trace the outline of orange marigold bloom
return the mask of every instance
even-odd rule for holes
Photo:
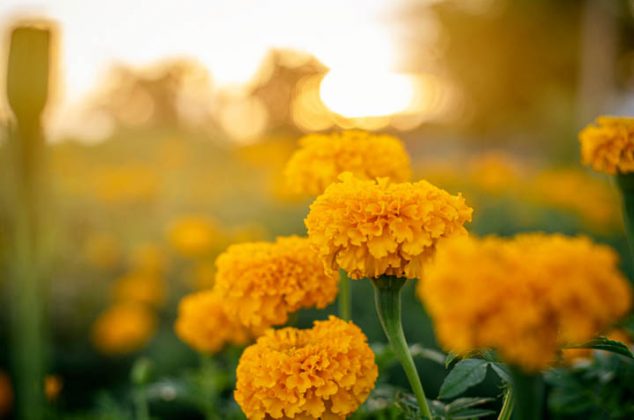
[[[145,346],[152,336],[156,328],[157,320],[153,312],[141,305],[129,303],[123,303],[113,306],[100,315],[93,325],[92,330],[92,336],[93,342],[97,349],[106,354],[114,355],[131,353]]]
[[[244,351],[238,365],[235,398],[247,417],[253,420],[286,418],[291,419],[342,419],[353,412],[363,403],[374,386],[378,373],[373,354],[362,331],[352,323],[330,316],[327,321],[315,321],[313,329],[301,330],[293,328],[270,330]]]
[[[378,135],[356,130],[328,134],[310,134],[300,139],[300,149],[291,157],[285,169],[285,175],[289,188],[295,193],[317,195],[323,192],[327,186],[334,182],[341,173],[348,171],[363,179],[374,179],[378,177],[387,177],[395,181],[405,181],[409,179],[411,171],[409,157],[401,141],[394,137],[387,135]]]
[[[212,290],[208,290],[191,294],[184,297],[179,304],[178,317],[175,323],[175,330],[178,337],[194,349],[203,353],[215,353],[221,350],[226,343],[237,344],[244,344],[249,338],[248,331],[234,319],[228,316],[225,309],[226,305],[222,298]]]
[[[282,325],[288,320],[288,314],[302,308],[316,307],[323,308],[333,301],[337,295],[338,276],[326,274],[319,258],[307,238],[293,237],[279,237],[275,242],[255,242],[232,245],[216,259],[217,273],[214,287],[226,303],[228,312],[231,317],[238,317],[243,325],[258,331],[273,325]]]
[[[472,210],[460,195],[454,196],[426,181],[411,183],[391,183],[385,178],[375,180],[360,180],[349,174],[343,174],[340,178],[341,182],[330,185],[323,194],[315,200],[305,221],[310,239],[316,246],[328,269],[342,268],[353,279],[378,277],[384,275],[411,278],[420,277],[425,262],[433,255],[437,243],[442,239],[466,232],[462,224],[471,220]]]
[[[484,348],[495,348],[503,359],[528,371],[544,369],[554,363],[559,349],[566,344],[580,344],[594,337],[627,312],[631,304],[631,292],[627,281],[617,269],[617,254],[608,246],[593,244],[588,238],[540,234],[523,234],[511,239],[492,237],[481,239],[457,238],[444,244],[438,251],[434,262],[426,272],[426,276],[418,285],[418,292],[432,318],[439,341],[446,349],[461,354]]]
[[[127,302],[140,303],[156,307],[162,306],[165,302],[166,298],[166,288],[164,280],[156,274],[143,272],[131,272],[117,279],[113,286],[113,299],[120,302]]]
[[[210,219],[200,216],[187,216],[173,222],[168,232],[168,236],[171,246],[183,256],[191,258],[203,256],[209,254],[218,239],[218,230],[215,225]]]
[[[634,118],[625,117],[602,116],[597,118],[595,124],[588,125],[580,132],[579,137],[581,144],[581,153],[583,163],[592,167],[594,170],[614,175],[618,173],[634,172]]]
[[[50,401],[55,401],[59,396],[63,388],[63,382],[62,378],[58,375],[54,375],[50,374],[45,376],[44,383],[44,391],[46,398]]]

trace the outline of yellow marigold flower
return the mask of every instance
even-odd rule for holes
[[[4,417],[4,416],[9,414],[13,406],[14,394],[12,385],[11,380],[8,374],[0,370],[0,417]]]
[[[58,375],[46,375],[44,382],[44,391],[46,398],[50,401],[55,401],[59,396],[61,392],[63,387],[63,383],[62,378]]]
[[[191,258],[203,256],[207,254],[211,251],[217,240],[218,236],[217,228],[213,222],[207,218],[202,216],[187,216],[175,221],[170,228],[168,235],[171,246],[183,256]]]
[[[319,258],[307,238],[293,237],[279,237],[275,242],[255,242],[232,245],[216,259],[217,270],[215,288],[227,304],[229,316],[237,316],[244,325],[258,331],[269,326],[284,324],[288,318],[288,314],[302,308],[314,307],[323,308],[333,301],[337,295],[338,276],[326,274]]]
[[[446,242],[438,251],[434,263],[426,272],[426,276],[418,285],[418,292],[434,322],[439,341],[447,349],[463,355],[478,348],[495,348],[503,359],[528,371],[537,371],[554,363],[559,349],[566,344],[580,344],[594,337],[627,312],[631,304],[631,292],[627,281],[617,269],[617,255],[610,247],[594,244],[588,238],[535,233],[519,235],[513,239],[490,238],[478,239],[464,237]]]
[[[164,280],[161,277],[154,274],[143,272],[131,272],[117,279],[113,286],[113,297],[115,301],[140,303],[156,307],[162,306],[166,300],[166,289]]]
[[[610,174],[634,172],[634,118],[624,117],[601,116],[597,118],[595,123],[587,126],[580,132],[579,137],[581,144],[581,153],[583,163],[592,167],[594,170]]]
[[[150,274],[161,274],[167,269],[169,262],[165,251],[160,247],[151,243],[144,243],[134,247],[131,253],[131,260],[130,262],[132,270],[136,272],[142,272]]]
[[[90,236],[85,245],[85,256],[89,263],[98,268],[103,269],[111,269],[116,267],[121,262],[121,250],[119,242],[115,236],[107,233],[99,233]]]
[[[388,135],[380,135],[372,134],[362,131],[353,130],[329,134],[310,134],[300,139],[300,149],[291,157],[285,169],[285,175],[288,185],[292,192],[315,195],[321,194],[342,172],[351,172],[358,177],[364,179],[374,179],[378,177],[386,177],[396,181],[407,181],[410,176],[410,162],[407,152],[399,139]]]
[[[145,346],[152,336],[156,328],[157,321],[155,315],[148,309],[141,305],[128,303],[124,303],[113,306],[100,315],[93,325],[92,332],[92,336],[93,342],[97,349],[106,354],[112,355],[125,354],[133,352]]]
[[[413,183],[391,183],[385,178],[375,180],[360,180],[347,173],[340,177],[341,182],[330,185],[323,194],[315,200],[305,221],[310,239],[317,247],[328,268],[345,270],[350,278],[374,278],[383,275],[411,278],[420,277],[424,264],[433,254],[437,244],[441,239],[465,233],[464,223],[471,220],[472,210],[460,195],[453,196],[425,181]]]
[[[184,297],[179,304],[178,317],[175,323],[175,331],[178,337],[194,349],[203,353],[215,353],[221,350],[225,344],[244,344],[249,338],[248,331],[234,319],[228,316],[225,309],[226,305],[222,298],[212,290],[192,293]]]
[[[595,231],[608,232],[617,228],[621,227],[620,208],[618,193],[609,183],[578,170],[562,169],[547,171],[540,173],[529,187],[532,191],[532,195],[536,200],[558,208],[576,213],[587,226]],[[583,190],[583,194],[578,193]]]
[[[362,331],[352,323],[331,316],[327,321],[315,321],[313,329],[301,330],[293,328],[270,330],[244,351],[238,365],[235,398],[247,417],[254,420],[283,418],[292,419],[342,419],[353,412],[363,403],[374,386],[378,373],[373,354]]]

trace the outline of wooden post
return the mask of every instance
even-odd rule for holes
[[[15,118],[10,127],[9,144],[12,166],[10,171],[12,191],[10,199],[11,209],[10,238],[11,244],[8,255],[11,301],[11,354],[15,381],[17,418],[29,420],[38,420],[44,418],[45,404],[43,389],[45,366],[45,342],[44,337],[45,303],[44,270],[45,254],[44,250],[45,226],[43,220],[45,200],[44,177],[43,173],[44,143],[41,120],[48,97],[51,53],[51,30],[41,25],[16,26],[11,33],[7,73],[7,98]]]

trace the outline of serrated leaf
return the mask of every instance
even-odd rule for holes
[[[632,353],[626,345],[618,341],[611,340],[605,337],[598,337],[586,343],[578,345],[574,345],[566,346],[566,348],[573,348],[588,349],[601,350],[610,352],[624,356],[629,358],[634,359],[634,355]]]
[[[458,362],[446,377],[441,387],[438,398],[443,399],[447,399],[452,398],[461,394],[471,387],[478,384],[484,380],[486,376],[487,368],[489,362],[481,359],[465,359]]]

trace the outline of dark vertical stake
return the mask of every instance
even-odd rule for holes
[[[7,90],[8,102],[15,116],[15,123],[10,132],[10,145],[13,165],[11,234],[12,242],[9,259],[11,278],[11,289],[12,357],[15,380],[18,419],[37,420],[44,418],[45,401],[43,393],[45,341],[43,337],[45,294],[43,270],[44,256],[43,242],[45,226],[42,219],[44,203],[43,170],[44,139],[42,134],[41,119],[48,98],[51,33],[49,29],[32,26],[15,27],[11,34],[7,74]]]

